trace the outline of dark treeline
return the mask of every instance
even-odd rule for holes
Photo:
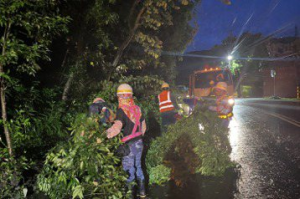
[[[95,96],[100,96],[110,103],[116,102],[115,91],[119,82],[126,82],[132,85],[136,96],[147,115],[155,115],[152,110],[157,108],[154,99],[162,80],[172,83],[175,77],[176,57],[162,56],[163,51],[182,52],[194,36],[196,29],[191,24],[194,8],[200,0],[127,0],[89,0],[63,1],[1,0],[0,5],[0,19],[1,53],[0,57],[1,93],[1,120],[0,177],[0,193],[2,198],[21,198],[33,192],[42,191],[52,198],[77,197],[94,193],[106,194],[105,197],[119,196],[118,188],[124,180],[124,172],[118,167],[110,171],[115,174],[115,181],[103,175],[99,177],[105,183],[98,185],[96,192],[94,189],[97,183],[93,178],[100,171],[111,168],[119,160],[109,156],[98,156],[91,160],[87,154],[92,154],[100,148],[92,144],[87,146],[79,134],[83,131],[93,132],[89,139],[102,143],[103,151],[112,150],[115,146],[113,141],[100,141],[95,132],[103,131],[84,119],[87,106]],[[95,162],[101,162],[99,168],[95,168]]]

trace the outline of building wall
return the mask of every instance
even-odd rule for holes
[[[264,91],[264,97],[273,96],[274,88],[274,80],[270,75],[270,71],[271,69],[275,69],[277,76],[276,74],[275,85],[275,95],[280,96],[278,97],[295,98],[297,97],[297,87],[300,83],[299,81],[300,73],[299,74],[300,70],[299,71],[300,66],[300,62],[291,61],[287,62],[277,61],[275,62],[269,63],[271,67],[263,71],[264,77],[263,89]]]
[[[268,53],[270,57],[280,57],[284,60],[284,58],[288,58],[292,59],[295,58],[294,61],[278,61],[269,62],[269,67],[263,70],[263,74],[264,84],[263,82],[264,97],[270,96],[274,96],[274,79],[270,75],[270,70],[273,69],[277,72],[275,84],[275,95],[280,97],[293,98],[297,98],[297,86],[300,86],[300,59],[299,61],[300,53],[300,37],[286,37],[284,38],[276,38],[271,40],[267,45]]]

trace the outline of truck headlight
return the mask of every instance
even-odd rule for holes
[[[234,105],[235,104],[235,100],[231,98],[229,99],[228,100],[228,104],[230,105]]]

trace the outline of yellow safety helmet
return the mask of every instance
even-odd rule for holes
[[[117,91],[117,95],[122,94],[133,94],[133,90],[131,86],[127,84],[122,84],[118,87]]]
[[[215,85],[214,89],[219,89],[227,92],[227,83],[225,82],[218,82],[216,86]]]
[[[169,88],[169,84],[165,82],[164,82],[161,87],[162,89],[165,88]]]
[[[102,98],[98,97],[94,99],[93,102],[94,103],[98,102],[99,101],[105,102]]]

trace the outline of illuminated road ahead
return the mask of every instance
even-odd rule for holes
[[[238,100],[234,111],[235,116],[231,124],[230,141],[233,148],[231,158],[241,165],[241,174],[238,187],[239,193],[237,198],[274,198],[282,199],[289,198],[293,199],[300,198],[300,118],[299,103],[279,102],[252,100]]]
[[[191,181],[186,188],[178,188],[172,182],[164,187],[155,187],[150,189],[150,194],[151,198],[168,198],[177,199],[181,198],[210,199],[225,199],[229,198],[246,199],[300,199],[300,103],[286,102],[278,102],[254,99],[249,99],[245,100],[237,100],[234,110],[234,117],[230,125],[230,133],[229,137],[232,147],[232,151],[231,158],[240,165],[240,176],[231,171],[222,178],[203,178],[199,176],[193,176]]]

